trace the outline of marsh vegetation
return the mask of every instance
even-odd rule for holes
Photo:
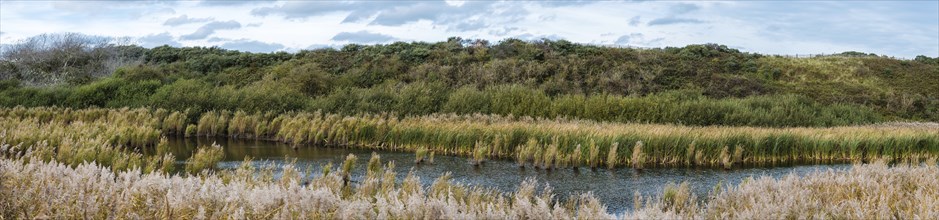
[[[0,55],[0,219],[145,218],[255,218],[501,219],[794,218],[939,218],[938,184],[939,125],[927,121],[939,121],[939,58],[920,57],[904,60],[856,52],[809,58],[790,58],[749,53],[714,44],[658,49],[612,48],[549,40],[527,42],[509,39],[494,44],[457,38],[435,43],[416,42],[366,46],[356,45],[290,53],[253,54],[214,48],[175,48],[166,46],[149,49],[74,34],[39,36],[14,45]],[[573,172],[643,175],[657,169],[714,169],[725,174],[749,167],[855,163],[851,168],[747,179],[737,184],[718,184],[703,194],[688,183],[667,184],[659,193],[626,192],[634,203],[631,211],[608,207],[590,191],[558,196],[532,179],[515,182],[511,191],[461,184],[443,171],[431,182],[400,167],[441,167],[456,155],[475,170],[498,169],[550,173]],[[168,142],[188,139],[275,141],[294,151],[317,147],[407,154],[407,159],[392,160],[379,154],[345,154],[324,165],[300,167],[295,159],[275,166],[259,167],[249,155],[231,167],[225,146],[206,143],[179,153]],[[434,155],[445,155],[437,164]]]
[[[779,128],[629,124],[557,119],[539,119],[490,115],[440,115],[400,117],[389,114],[364,114],[357,116],[345,116],[315,112],[264,113],[250,114],[242,112],[211,111],[197,117],[189,127],[198,127],[197,136],[271,140],[298,145],[317,145],[415,152],[417,164],[426,161],[431,153],[475,157],[481,162],[486,158],[515,158],[522,167],[528,163],[537,168],[548,169],[559,165],[585,164],[593,168],[603,165],[611,168],[626,165],[636,168],[647,166],[730,167],[737,165],[763,165],[803,163],[840,163],[871,160],[887,157],[897,160],[918,161],[939,154],[939,126],[876,125],[821,128]],[[113,137],[107,137],[106,144],[140,148],[159,145],[159,135],[179,135],[179,113],[164,110],[133,109],[1,108],[0,113],[10,137],[19,139],[21,132],[27,144],[54,139],[31,135],[43,129],[75,128],[64,132],[80,132],[84,129],[116,130]],[[588,145],[586,152],[576,150],[578,145]],[[619,147],[620,143],[629,143],[627,147]]]

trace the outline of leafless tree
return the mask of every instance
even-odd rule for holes
[[[27,85],[40,86],[52,85],[73,82],[81,82],[95,78],[109,75],[118,67],[132,63],[137,62],[142,54],[139,47],[129,45],[127,39],[86,35],[75,33],[57,33],[55,34],[44,34],[28,38],[4,48],[0,56],[0,79],[16,79]]]

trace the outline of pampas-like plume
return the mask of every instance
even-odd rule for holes
[[[576,169],[577,168],[582,165],[583,161],[582,160],[582,148],[580,144],[578,144],[572,153],[570,159],[570,165]]]
[[[346,158],[342,164],[342,177],[344,181],[348,183],[351,179],[351,173],[355,166],[357,158],[355,155],[350,153],[346,157]]]
[[[609,150],[608,155],[607,153],[607,158],[606,162],[608,169],[614,169],[618,164],[619,157],[617,156],[618,148],[618,143],[613,143]]]
[[[595,141],[591,140],[588,149],[589,147],[588,162],[589,164],[592,169],[596,169],[600,163],[599,160],[599,152],[600,152],[599,148],[596,144]]]
[[[632,155],[630,161],[633,168],[638,170],[642,170],[645,163],[645,156],[643,150],[643,142],[641,141],[637,141],[633,149]]]

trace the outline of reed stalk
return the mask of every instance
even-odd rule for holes
[[[645,157],[643,151],[643,145],[642,141],[637,141],[633,149],[630,162],[633,168],[638,170],[642,170],[645,163]]]
[[[608,169],[613,169],[617,166],[619,162],[618,151],[618,143],[613,143],[608,152],[607,157],[606,164]]]
[[[596,169],[599,165],[600,164],[599,157],[599,153],[600,151],[595,141],[591,140],[589,143],[589,153],[588,162],[590,166],[592,169]]]

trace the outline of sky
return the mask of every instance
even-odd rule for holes
[[[122,38],[145,47],[165,45],[178,46],[213,46],[253,52],[294,51],[327,47],[339,47],[345,44],[385,44],[398,41],[444,41],[449,37],[461,37],[465,39],[484,39],[494,42],[509,38],[526,40],[563,39],[579,43],[636,47],[661,47],[708,43],[722,44],[745,51],[767,54],[814,54],[856,51],[906,58],[922,55],[939,58],[939,1],[593,1],[306,1],[4,1],[0,2],[0,44],[12,44],[29,37],[45,33],[77,32],[83,34]]]

